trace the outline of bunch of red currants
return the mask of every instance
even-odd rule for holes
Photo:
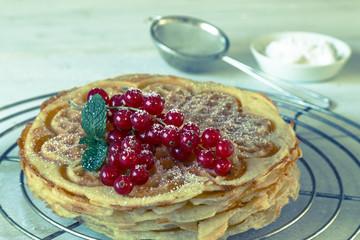
[[[94,88],[88,92],[87,101],[95,94],[101,95],[108,107],[108,120],[112,125],[115,128],[107,134],[107,141],[109,145],[107,160],[107,164],[102,167],[100,174],[100,179],[102,183],[108,186],[113,186],[116,192],[122,195],[128,195],[132,190],[135,185],[143,185],[148,181],[149,175],[149,170],[154,166],[154,154],[155,146],[162,144],[171,148],[171,154],[174,159],[178,161],[187,161],[194,152],[195,152],[197,161],[203,168],[209,169],[213,169],[217,175],[224,176],[228,175],[232,167],[232,163],[228,158],[234,153],[234,147],[230,140],[222,139],[221,133],[216,128],[206,128],[201,135],[200,130],[198,126],[192,122],[184,123],[184,114],[178,109],[171,109],[167,113],[163,113],[165,102],[159,94],[152,92],[143,94],[139,89],[132,88],[128,89],[122,94],[113,95],[110,99],[106,91],[100,88]],[[124,170],[127,174],[121,174]]]

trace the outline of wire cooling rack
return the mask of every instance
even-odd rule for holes
[[[296,101],[290,98],[274,94],[266,93],[276,104],[284,120],[288,122],[295,121],[295,130],[300,141],[304,156],[297,163],[301,171],[300,181],[301,185],[300,194],[297,200],[291,202],[284,207],[279,218],[273,223],[266,227],[259,230],[252,230],[230,237],[230,239],[314,239],[357,239],[360,235],[360,125],[328,110]],[[19,232],[15,231],[16,238],[24,235],[31,239],[107,239],[106,237],[89,229],[79,221],[59,218],[49,210],[43,202],[34,198],[26,186],[26,180],[19,165],[18,150],[16,140],[27,122],[33,120],[39,111],[40,103],[56,93],[52,93],[14,103],[0,108],[0,144],[1,148],[0,157],[0,212],[4,218],[8,228],[16,228]]]

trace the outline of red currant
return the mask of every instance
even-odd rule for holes
[[[207,150],[203,150],[197,155],[197,159],[198,163],[202,165],[202,167],[206,168],[211,169],[213,168],[216,162],[216,157],[211,151]]]
[[[179,140],[180,134],[180,130],[178,127],[171,125],[167,125],[162,129],[160,134],[162,142],[165,146],[171,147],[175,147],[179,145],[180,143],[180,138]]]
[[[125,103],[123,94],[118,94],[114,95],[110,98],[109,103],[109,107],[117,107],[125,105],[127,103]],[[116,109],[111,109],[111,112],[114,113],[118,110]]]
[[[143,109],[152,115],[157,115],[161,113],[164,109],[164,101],[159,94],[152,92],[153,93],[144,94],[143,99]]]
[[[132,181],[135,185],[142,185],[146,183],[148,181],[149,177],[149,173],[147,169],[141,166],[137,165],[134,169],[132,169],[130,173],[130,177]]]
[[[200,140],[199,136],[193,131],[191,130],[189,131],[185,131],[180,134],[180,145],[182,149],[188,152],[189,152],[195,149],[198,145],[200,141]]]
[[[161,132],[164,127],[163,125],[156,123],[150,127],[146,133],[147,137],[146,135],[147,142],[151,143],[152,144],[161,144],[162,141],[161,136]]]
[[[114,129],[108,133],[107,140],[108,143],[117,142],[121,142],[128,134],[128,132],[123,131],[116,129]]]
[[[141,92],[139,89],[131,88],[124,93],[124,101],[126,102],[127,106],[137,108],[141,106],[142,106],[143,101],[143,97]]]
[[[183,150],[185,149],[179,148],[172,148],[171,150],[171,154],[174,159],[180,161],[185,161],[189,159],[191,155],[191,152],[187,151]]]
[[[154,156],[152,152],[147,150],[143,150],[139,153],[138,158],[139,156],[139,160],[138,164],[141,165],[146,165],[147,169],[151,169],[153,167],[154,163]]]
[[[120,151],[112,151],[114,152],[109,151],[107,158],[107,163],[112,166],[118,169],[121,169],[120,163],[120,159],[121,153]]]
[[[113,186],[116,179],[120,176],[120,171],[115,167],[110,165],[107,165],[103,166],[100,172],[100,179],[103,184],[109,186]]]
[[[110,103],[109,102],[109,97],[107,93],[104,89],[100,88],[94,88],[92,89],[88,92],[86,100],[89,101],[92,97],[93,96],[96,94],[98,94],[104,99],[106,104]]]
[[[231,161],[225,158],[220,158],[216,163],[214,167],[214,169],[215,173],[221,176],[225,176],[229,174],[230,170],[232,169],[232,165]]]
[[[164,120],[166,124],[171,125],[175,125],[173,126],[179,127],[183,124],[184,120],[184,116],[182,112],[178,109],[172,109],[167,112],[165,116],[165,120]]]
[[[135,135],[138,140],[142,143],[147,143],[147,131],[135,131]]]
[[[130,149],[134,150],[137,154],[138,153],[141,151],[141,142],[134,136],[126,136],[122,142],[121,146],[121,150],[123,151],[129,148]]]
[[[121,150],[121,142],[117,141],[110,143],[109,148],[109,153],[115,152],[119,152],[120,154]]]
[[[143,131],[147,129],[153,124],[153,120],[149,114],[145,111],[144,110],[140,110],[138,111],[137,111],[131,115],[131,122],[133,127],[138,131]]]
[[[107,163],[112,166],[118,169],[121,169],[120,162],[120,160],[121,152],[109,152],[107,158]]]
[[[216,146],[216,152],[217,156],[226,158],[232,155],[234,151],[234,147],[231,141],[227,140],[220,140]]]
[[[111,97],[109,103],[109,107],[116,107],[125,105],[124,96],[124,95],[120,93],[121,94],[116,94]]]
[[[194,123],[190,122],[187,123],[186,122],[182,128],[183,131],[193,131],[198,135],[200,135],[200,130],[198,126]]]
[[[153,152],[154,149],[152,145],[148,143],[144,143],[142,144],[141,145],[141,150],[146,150],[152,152]]]
[[[133,184],[130,177],[129,177],[125,175],[121,175],[115,180],[114,185],[114,190],[119,194],[124,195],[128,195],[133,189]]]
[[[118,128],[124,130],[128,130],[132,128],[131,120],[130,118],[132,114],[132,113],[130,110],[126,109],[122,109],[114,113],[113,118],[113,125]]]
[[[137,154],[134,150],[127,148],[129,149],[126,149],[121,153],[119,161],[120,163],[121,168],[126,169],[131,169],[135,167],[138,163],[139,159]]]
[[[217,129],[213,128],[209,128],[205,129],[201,137],[201,140],[204,146],[204,147],[208,148],[215,147],[219,141],[220,141],[222,137],[220,133]]]

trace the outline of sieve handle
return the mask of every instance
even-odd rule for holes
[[[333,105],[330,99],[326,97],[320,95],[307,89],[301,87],[279,79],[278,78],[264,72],[251,67],[244,64],[226,55],[221,57],[221,60],[231,65],[249,75],[253,77],[261,82],[283,94],[289,97],[295,98],[297,101],[304,102],[324,108],[328,109]]]

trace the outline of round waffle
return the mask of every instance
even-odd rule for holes
[[[289,202],[289,198],[296,199],[299,191],[299,171],[295,162],[301,155],[299,143],[291,126],[282,120],[275,105],[264,95],[210,82],[198,82],[173,76],[134,74],[99,81],[61,93],[44,102],[41,107],[41,111],[33,123],[28,123],[19,140],[21,165],[27,179],[27,184],[35,196],[47,202],[55,213],[63,217],[78,218],[95,231],[101,232],[115,239],[137,239],[141,238],[162,239],[219,239],[245,231],[251,228],[258,229],[272,222],[278,217],[283,206]],[[99,179],[99,171],[89,172],[81,168],[81,158],[86,146],[78,144],[79,138],[85,135],[81,127],[81,110],[71,107],[68,102],[71,98],[77,105],[85,105],[87,92],[95,87],[103,88],[111,95],[124,92],[123,87],[139,88],[145,93],[151,91],[158,92],[165,100],[165,111],[176,107],[184,113],[186,121],[195,122],[203,130],[210,127],[219,129],[223,137],[232,141],[235,148],[234,154],[230,157],[233,167],[230,174],[224,177],[218,176],[213,172],[198,166],[194,155],[186,162],[175,161],[171,156],[168,148],[160,145],[156,150],[155,157],[156,161],[146,184],[134,187],[133,191],[127,196],[118,195],[112,187],[103,185]]]

